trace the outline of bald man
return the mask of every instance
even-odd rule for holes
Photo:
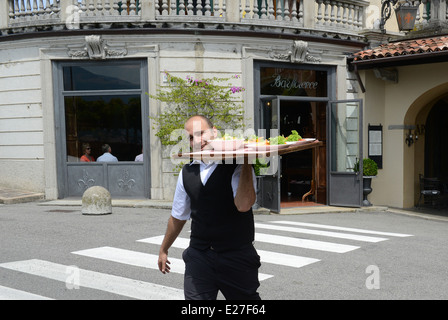
[[[182,168],[177,182],[171,214],[164,239],[160,248],[158,264],[161,272],[165,274],[170,272],[168,250],[181,231],[187,220],[191,219],[191,231],[189,247],[182,253],[185,264],[184,291],[186,300],[215,300],[219,291],[229,300],[260,300],[257,290],[259,286],[258,273],[260,258],[253,245],[254,237],[254,224],[252,207],[256,199],[256,178],[251,164],[223,164],[219,161],[204,162],[195,160]],[[207,141],[217,138],[217,130],[205,116],[196,115],[188,119],[185,124],[185,129],[190,138],[190,144],[193,150],[205,150],[211,148]]]

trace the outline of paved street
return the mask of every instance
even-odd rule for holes
[[[448,259],[448,219],[440,212],[436,215],[383,211],[363,211],[286,215],[256,214],[256,246],[262,261],[260,272],[260,294],[265,300],[325,299],[448,299],[448,271],[445,264]],[[170,251],[173,272],[165,276],[157,270],[158,250],[170,212],[168,209],[114,207],[112,215],[98,216],[82,216],[80,206],[61,206],[27,203],[0,206],[0,228],[1,240],[0,263],[0,299],[177,299],[183,299],[183,271],[182,250],[188,245],[189,222]]]

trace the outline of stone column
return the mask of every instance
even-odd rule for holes
[[[316,1],[314,0],[302,0],[303,2],[303,14],[304,28],[307,28],[314,29],[315,25],[315,6]],[[297,12],[299,12],[299,7],[297,7]]]
[[[446,13],[447,1],[445,0],[431,0],[431,17],[430,22],[436,22],[434,23],[441,22],[445,22],[446,20]]]
[[[156,20],[155,19],[155,1],[159,1],[157,0],[140,0],[141,4],[141,8],[142,12],[141,13],[141,17],[142,21]]]
[[[246,0],[228,0],[225,2],[226,6],[226,18],[227,22],[240,22],[240,2]],[[243,6],[244,8],[245,3],[245,1]]]
[[[0,2],[0,29],[5,29],[9,27],[9,5],[10,1],[9,0],[5,0]]]
[[[73,0],[60,0],[60,18],[62,23],[66,23],[73,13],[71,9],[70,9],[73,4]]]

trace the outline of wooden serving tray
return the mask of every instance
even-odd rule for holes
[[[171,157],[174,159],[188,159],[207,160],[205,161],[214,160],[225,160],[226,163],[233,163],[233,159],[245,159],[254,160],[257,158],[266,158],[304,150],[321,146],[323,143],[315,139],[313,140],[309,139],[299,141],[293,144],[277,146],[267,146],[266,148],[262,147],[255,149],[245,147],[232,151],[223,151],[207,150],[203,151],[173,154]]]

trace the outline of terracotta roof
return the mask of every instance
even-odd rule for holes
[[[385,58],[398,56],[413,55],[424,53],[428,53],[448,50],[448,36],[438,36],[440,37],[435,37],[420,39],[409,40],[384,44],[372,49],[364,50],[353,54],[354,61],[361,61]]]

